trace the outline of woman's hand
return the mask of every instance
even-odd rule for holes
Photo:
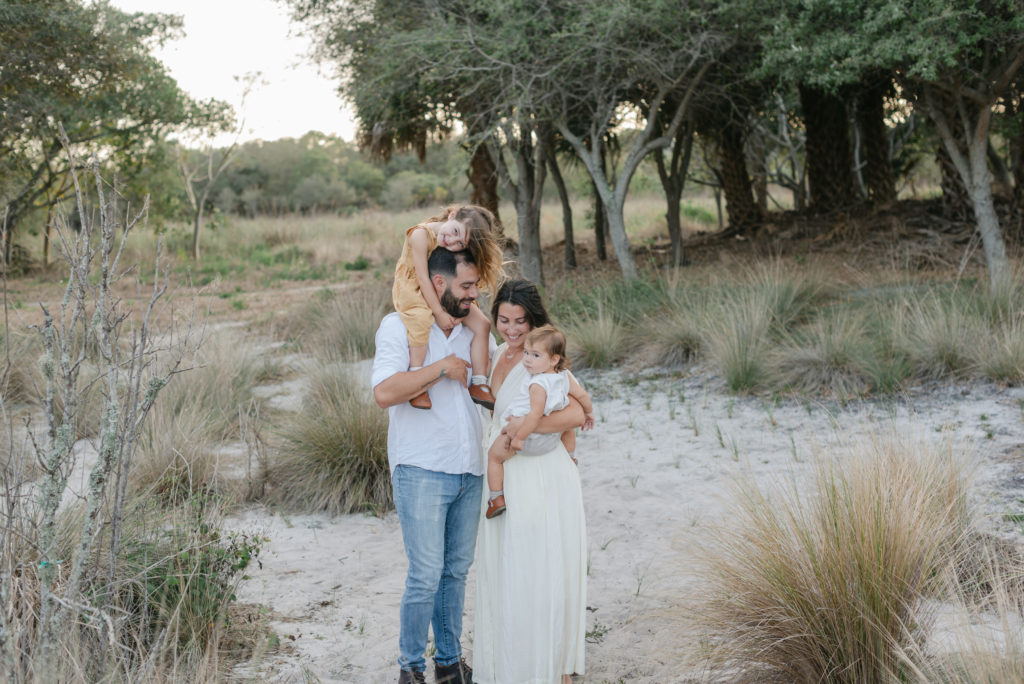
[[[502,434],[506,435],[509,439],[514,441],[517,434],[523,422],[524,417],[516,416],[511,416],[507,421],[506,425],[502,429],[501,435]]]

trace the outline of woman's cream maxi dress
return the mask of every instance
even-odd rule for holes
[[[474,681],[483,684],[560,684],[562,674],[584,674],[586,570],[586,533],[579,473],[560,441],[551,452],[535,456],[516,455],[504,463],[504,493],[508,508],[505,514],[492,519],[481,518],[478,541],[476,605],[474,618],[473,663]],[[484,454],[501,432],[501,415],[529,374],[520,362],[510,371],[497,393],[492,422],[484,439]],[[487,489],[485,485],[481,516],[486,508]],[[505,344],[494,355],[506,353]]]

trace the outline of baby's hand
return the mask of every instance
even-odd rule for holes
[[[584,422],[581,429],[585,431],[593,429],[595,422],[595,417],[594,413],[586,413]]]
[[[525,442],[522,438],[516,438],[511,440],[510,446],[511,450],[515,451],[519,451],[523,449]]]
[[[435,322],[441,330],[447,332],[452,330],[456,324],[456,319],[446,312],[434,313]]]

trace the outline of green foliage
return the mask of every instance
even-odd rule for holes
[[[245,532],[224,533],[218,525],[215,500],[206,495],[196,495],[185,500],[181,508],[171,513],[166,523],[148,531],[132,529],[122,545],[119,567],[121,601],[126,602],[137,622],[134,627],[145,647],[152,648],[164,631],[171,636],[176,651],[206,651],[215,633],[226,625],[228,605],[236,599],[234,591],[245,570],[258,555],[264,540],[253,534]]]
[[[333,515],[365,510],[380,514],[393,507],[386,445],[388,417],[369,397],[369,391],[345,369],[335,364],[316,367],[310,375],[311,386],[302,411],[290,417],[280,431],[285,443],[273,476],[275,485],[274,498],[288,509],[309,512],[323,511]]]
[[[185,95],[150,51],[180,30],[180,20],[169,15],[127,14],[107,4],[87,4],[72,0],[55,0],[43,3],[18,0],[0,5],[0,43],[3,47],[4,76],[0,80],[0,204],[8,206],[7,225],[12,229],[32,208],[52,206],[74,192],[67,178],[67,156],[59,145],[58,125],[62,125],[76,158],[87,159],[92,153],[114,162],[125,177],[145,171],[162,153],[161,143],[168,130],[190,128],[218,128],[230,121],[230,112],[221,102],[195,102]]]

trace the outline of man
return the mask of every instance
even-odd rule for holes
[[[396,312],[384,317],[376,335],[376,348],[371,379],[375,399],[382,408],[389,408],[388,451],[395,503],[409,565],[400,611],[400,684],[423,683],[428,629],[432,624],[435,642],[435,678],[438,683],[472,684],[472,669],[463,661],[460,642],[466,579],[474,554],[482,497],[481,422],[467,387],[472,332],[458,322],[452,330],[444,331],[434,324],[431,329],[425,366],[409,371],[409,350],[404,326]],[[428,273],[442,306],[456,320],[466,317],[477,298],[478,271],[468,251],[452,252],[437,247],[428,258]],[[427,389],[433,406],[429,412],[415,409],[407,401]]]

